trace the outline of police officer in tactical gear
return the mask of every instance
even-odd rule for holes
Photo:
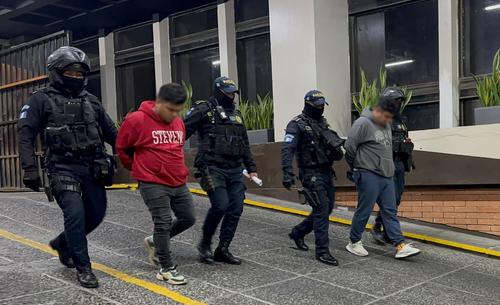
[[[50,83],[48,87],[38,90],[30,96],[21,110],[18,131],[21,164],[24,171],[23,183],[29,188],[37,192],[42,184],[34,152],[34,145],[37,135],[41,135],[44,152],[44,170],[48,177],[46,192],[50,201],[53,194],[64,215],[64,231],[50,242],[50,246],[58,252],[60,262],[68,268],[77,268],[77,279],[83,287],[94,288],[98,286],[98,282],[92,271],[88,253],[86,235],[93,231],[103,220],[106,208],[106,197],[104,185],[111,185],[111,177],[114,171],[114,162],[105,152],[104,142],[114,145],[117,132],[115,125],[106,113],[98,99],[85,90],[90,65],[89,60],[85,53],[77,48],[65,46],[58,49],[49,56],[47,63]]]
[[[285,137],[281,153],[282,158],[283,186],[289,191],[295,182],[292,163],[295,154],[299,170],[299,178],[303,187],[301,191],[305,194],[305,198],[312,208],[311,214],[303,221],[293,228],[289,236],[295,243],[299,250],[307,251],[309,247],[304,243],[304,236],[314,231],[316,242],[316,259],[326,264],[337,266],[339,262],[330,254],[328,233],[329,223],[329,216],[334,206],[335,192],[333,181],[335,174],[332,167],[334,161],[342,160],[343,155],[342,146],[344,142],[334,131],[330,129],[327,120],[323,117],[324,107],[328,104],[324,96],[320,91],[312,90],[305,95],[305,104],[302,113],[291,120],[287,126]]]
[[[401,114],[403,105],[406,99],[404,92],[398,87],[392,86],[386,88],[380,96],[389,98],[396,102],[399,106],[398,114],[394,117],[392,125],[393,158],[395,167],[395,171],[393,179],[395,187],[396,199],[396,206],[400,205],[402,196],[404,191],[405,181],[405,172],[409,172],[415,168],[412,156],[414,145],[409,137],[407,126]],[[382,219],[379,212],[376,219],[371,233],[373,238],[379,244],[390,243],[387,235],[382,231],[383,225]]]
[[[235,234],[239,220],[243,210],[243,203],[245,195],[245,188],[242,172],[242,163],[251,176],[257,176],[257,169],[251,154],[246,130],[241,115],[234,102],[235,94],[239,92],[236,84],[226,77],[219,77],[214,81],[213,96],[206,100],[199,101],[190,109],[185,119],[186,135],[188,139],[193,133],[198,132],[199,142],[198,151],[194,165],[197,169],[195,176],[199,179],[201,187],[208,193],[211,205],[202,228],[202,238],[198,246],[200,262],[211,264],[215,261],[238,265],[241,264],[241,260],[233,256],[229,251],[229,246]],[[219,244],[212,255],[211,246],[212,238],[221,220]]]

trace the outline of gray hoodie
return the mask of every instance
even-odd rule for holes
[[[370,109],[366,108],[362,113],[360,118],[354,122],[345,143],[346,155],[346,160],[352,168],[366,169],[385,177],[392,177],[394,174],[394,167],[392,147],[392,134],[390,125],[384,126],[378,125],[373,119],[373,115]]]

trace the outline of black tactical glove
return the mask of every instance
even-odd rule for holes
[[[288,190],[290,190],[293,185],[295,184],[295,180],[293,176],[293,174],[284,174],[282,183],[284,187]]]
[[[30,189],[36,192],[38,192],[41,185],[41,181],[40,176],[38,170],[30,170],[24,172],[23,181],[24,185]]]
[[[353,172],[354,171],[350,170],[346,172],[346,176],[348,180],[354,183],[355,182],[353,176]]]

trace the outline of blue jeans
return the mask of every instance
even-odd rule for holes
[[[230,243],[234,237],[243,209],[246,188],[243,181],[242,168],[240,167],[232,169],[225,169],[209,166],[209,173],[213,180],[217,182],[214,190],[207,192],[210,200],[211,206],[207,213],[202,229],[203,234],[201,242],[205,245],[210,245],[213,236],[219,224],[222,221],[219,238],[221,242],[225,242]]]
[[[88,167],[79,165],[68,167],[61,166],[49,169],[50,174],[54,175],[58,174],[71,177],[80,183],[81,193],[68,190],[61,191],[53,194],[56,200],[63,213],[64,219],[64,230],[55,240],[56,245],[61,249],[68,252],[71,256],[77,269],[81,270],[83,268],[90,267],[90,260],[88,252],[86,235],[92,232],[102,221],[105,215],[107,204],[105,188],[93,178]]]
[[[300,177],[301,182],[304,188],[308,189],[312,193],[316,193],[318,200],[317,205],[312,205],[312,211],[309,216],[292,229],[292,235],[296,237],[302,238],[313,231],[315,235],[316,255],[319,256],[326,253],[329,253],[329,236],[328,232],[329,226],[329,216],[333,209],[335,200],[335,191],[333,183],[333,173],[330,171],[316,171],[310,170],[306,172],[302,171]]]
[[[405,167],[402,161],[400,160],[396,160],[394,161],[395,167],[395,173],[393,179],[395,188],[396,204],[396,213],[397,211],[397,207],[400,205],[402,196],[404,192],[405,184]],[[374,227],[380,229],[383,225],[381,214],[380,211],[377,215],[375,222]]]
[[[391,243],[395,246],[404,241],[399,222],[397,217],[396,204],[394,185],[392,178],[384,177],[370,171],[369,170],[355,170],[353,176],[356,186],[358,194],[358,205],[353,217],[350,235],[350,240],[354,243],[360,241],[366,225],[373,209],[375,203],[379,204],[383,224]]]

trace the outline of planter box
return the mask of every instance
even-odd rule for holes
[[[247,131],[249,142],[251,144],[258,144],[274,142],[274,130],[272,129],[262,129],[260,130],[251,130]]]
[[[492,107],[480,107],[475,109],[474,117],[475,119],[475,125],[493,124],[500,123],[500,106],[494,106]]]

